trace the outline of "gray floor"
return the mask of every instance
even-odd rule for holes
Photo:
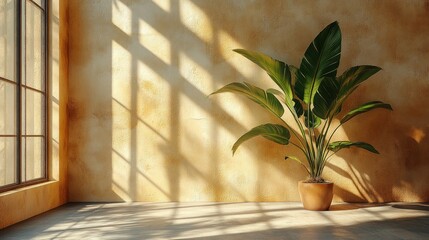
[[[303,210],[300,203],[108,203],[92,204],[84,203],[66,205],[0,231],[0,239],[209,239],[361,239],[429,239],[429,204],[418,204],[402,203],[378,205],[374,204],[334,204],[328,212],[316,212]]]

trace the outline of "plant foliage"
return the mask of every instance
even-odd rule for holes
[[[356,147],[378,154],[377,150],[371,145],[365,142],[331,141],[338,128],[356,116],[378,108],[393,110],[389,104],[378,101],[372,101],[361,105],[344,115],[344,116],[333,130],[332,123],[341,111],[343,103],[358,86],[381,69],[379,67],[366,65],[352,67],[339,76],[337,74],[341,53],[341,32],[337,22],[333,22],[323,29],[310,44],[306,51],[299,67],[292,66],[259,52],[240,49],[233,50],[256,64],[264,70],[280,89],[269,89],[265,90],[245,82],[241,83],[237,82],[230,83],[211,94],[226,92],[238,93],[245,96],[258,104],[278,118],[284,125],[266,123],[256,127],[247,132],[236,141],[232,148],[233,154],[242,143],[256,136],[262,136],[267,139],[282,145],[286,145],[290,143],[301,150],[307,161],[303,162],[295,156],[286,156],[285,159],[292,159],[304,166],[311,180],[319,180],[326,164],[331,156],[343,148]],[[284,113],[285,106],[293,116],[297,130],[293,129],[282,117]],[[297,142],[291,142],[291,133],[296,136]]]

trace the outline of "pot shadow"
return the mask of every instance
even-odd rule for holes
[[[359,209],[368,208],[379,207],[386,206],[386,204],[380,203],[340,203],[336,204],[333,204],[329,209],[329,211],[340,211],[355,210]]]
[[[429,211],[429,203],[414,203],[412,204],[395,204],[391,206],[394,208],[403,209],[412,210],[425,211]]]

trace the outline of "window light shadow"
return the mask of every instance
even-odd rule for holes
[[[114,44],[121,47],[122,51],[129,51],[128,57],[130,68],[129,79],[119,79],[113,78],[113,81],[131,82],[131,89],[130,100],[113,97],[113,101],[126,108],[129,112],[129,121],[143,120],[144,125],[164,139],[165,146],[160,148],[165,156],[165,164],[171,166],[165,169],[169,184],[169,195],[171,201],[178,201],[181,178],[194,175],[206,181],[216,185],[215,177],[207,176],[203,173],[185,157],[182,147],[184,134],[182,109],[185,103],[181,100],[185,97],[213,118],[210,133],[211,145],[207,149],[211,152],[210,159],[211,172],[218,171],[219,156],[217,155],[219,138],[218,122],[228,122],[228,124],[221,124],[221,128],[226,128],[235,135],[245,132],[245,128],[235,119],[213,101],[208,100],[206,93],[189,81],[182,71],[181,66],[188,63],[183,61],[190,61],[202,69],[207,69],[205,74],[216,76],[206,56],[201,55],[206,46],[211,46],[211,53],[219,51],[217,33],[218,29],[213,28],[212,39],[199,36],[183,22],[180,2],[170,0],[168,10],[150,1],[146,2],[144,7],[134,5],[133,1],[114,1],[113,8],[117,8],[127,16],[130,15],[126,20],[113,16],[112,29],[115,33],[112,40]],[[170,91],[168,95],[170,106],[170,132],[162,132],[156,131],[157,127],[150,126],[138,108],[148,108],[148,106],[141,106],[137,99],[140,92],[134,92],[140,87],[141,81],[139,74],[141,66],[155,73],[156,77],[162,79],[170,85]],[[132,152],[129,160],[131,175],[128,182],[132,189],[143,187],[130,185],[135,184],[134,169],[145,160],[136,153],[138,146],[137,139],[142,137],[134,127],[137,123],[129,123],[132,127],[128,149]],[[171,50],[159,49],[169,53],[170,59],[165,59],[141,41],[142,37],[151,37],[150,30],[171,42],[160,46],[167,46]],[[162,29],[157,27],[164,21],[173,21],[180,35],[173,35],[169,29]],[[213,193],[215,201],[220,201],[224,191],[218,181]],[[228,62],[222,62],[223,68],[234,69]],[[213,82],[211,91],[217,88],[218,84]],[[238,79],[244,77],[236,74]],[[261,177],[269,174],[264,172]],[[113,133],[118,129],[112,128]],[[130,199],[139,199],[135,196]],[[181,175],[183,171],[186,176]],[[229,192],[232,188],[228,186]],[[146,30],[141,28],[146,26]]]
[[[288,32],[294,26],[264,19],[262,14],[255,17],[250,14],[237,14],[244,3],[229,3],[230,12],[213,7],[218,3],[207,1],[167,1],[163,2],[147,1],[113,0],[108,4],[101,4],[108,14],[96,16],[102,20],[100,26],[112,37],[100,40],[99,47],[110,46],[109,50],[95,68],[109,77],[101,79],[86,79],[87,83],[81,84],[80,89],[97,89],[97,85],[107,85],[105,90],[113,95],[99,97],[100,109],[111,108],[101,113],[95,112],[82,123],[79,115],[89,114],[77,108],[91,102],[86,98],[76,104],[71,102],[71,122],[81,126],[111,125],[111,129],[100,142],[90,147],[79,146],[75,140],[70,151],[77,150],[77,156],[71,155],[71,162],[83,154],[89,163],[78,163],[76,167],[72,166],[71,175],[80,176],[75,172],[85,168],[95,172],[109,163],[105,170],[113,175],[112,162],[115,151],[128,163],[126,180],[106,181],[118,185],[129,185],[125,188],[131,200],[141,200],[148,197],[142,193],[155,182],[163,192],[162,196],[175,201],[197,197],[179,192],[187,179],[198,179],[198,185],[211,184],[215,187],[206,197],[216,201],[224,201],[229,194],[244,199],[249,197],[239,197],[236,190],[231,190],[225,181],[216,182],[216,178],[222,178],[225,162],[231,159],[229,149],[224,149],[225,136],[236,138],[248,130],[247,123],[268,121],[272,118],[252,113],[257,111],[253,105],[229,96],[228,101],[207,98],[208,94],[227,82],[244,80],[257,81],[265,75],[236,61],[233,54],[226,46],[258,49],[290,62],[296,62],[300,59],[287,59],[291,56],[276,56],[290,48],[288,44],[275,42],[266,43],[263,38],[269,38],[273,32]],[[284,152],[263,141],[255,140],[256,144],[243,145],[240,160],[248,158],[255,167],[253,184],[256,200],[272,199],[278,192],[264,186],[268,183],[282,181],[287,178],[294,182],[305,177],[294,163],[283,160]],[[329,167],[336,176],[349,177],[357,191],[347,191],[338,187],[336,193],[340,198],[374,202],[392,199],[400,187],[415,180],[413,176],[405,175],[391,186],[392,190],[380,189],[380,184],[376,180],[378,172],[376,168],[367,170],[368,161],[380,162],[379,156],[361,161],[353,153],[338,153],[338,158],[349,159],[345,169],[334,164]],[[418,140],[419,161],[415,166],[422,166],[421,160],[426,152],[422,147],[427,146],[427,131],[421,126],[416,126],[420,135],[413,136]],[[397,159],[394,155],[393,144],[385,144],[376,140],[374,145],[387,153],[377,166],[387,165],[390,158]],[[342,129],[349,139],[367,139],[369,135],[360,131],[354,124]],[[100,145],[100,149],[112,149],[111,156],[106,156],[96,151],[96,164],[103,163],[91,170],[92,160],[87,159],[91,149]],[[273,28],[240,27],[228,23],[245,22],[260,21]],[[229,101],[238,101],[248,120],[235,116]],[[382,124],[390,115],[383,113],[368,118],[377,125]],[[97,139],[92,135],[80,132],[71,134],[71,139],[89,138],[88,142]],[[279,8],[256,2],[251,4],[260,4],[262,13],[278,12]],[[77,51],[79,62],[79,67],[85,66],[87,59],[84,53]],[[200,166],[198,154],[199,150],[203,159],[208,162],[210,170]],[[281,194],[281,199],[288,196],[288,189],[295,192],[296,186],[290,185]],[[306,46],[301,40],[293,51],[302,52]],[[402,157],[408,157],[408,168],[414,164],[410,153],[404,153]],[[154,180],[155,168],[162,170],[161,178]],[[79,14],[74,13],[72,20],[78,22],[71,25],[80,25]],[[143,180],[138,171],[144,172],[150,181]],[[187,7],[195,11],[195,16],[187,15]],[[393,132],[380,132],[394,140]],[[203,24],[193,24],[196,16]],[[88,177],[92,185],[96,185],[96,179]],[[157,40],[158,47],[147,39]],[[78,4],[71,3],[75,9],[79,9]],[[394,129],[396,123],[390,123],[390,128]],[[194,128],[204,133],[193,133]],[[304,37],[305,33],[297,33],[299,37]],[[81,32],[83,37],[92,34]],[[71,73],[71,79],[79,79]],[[79,91],[71,86],[71,92]],[[366,93],[353,98],[365,97]],[[365,127],[374,124],[366,122]],[[114,108],[121,109],[114,113]],[[202,26],[204,31],[197,30]],[[194,149],[190,144],[195,143]],[[71,38],[72,49],[74,43]]]

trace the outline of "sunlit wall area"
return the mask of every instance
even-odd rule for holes
[[[119,0],[95,1],[69,0],[69,137],[68,192],[70,201],[298,201],[297,181],[305,179],[305,171],[294,162],[285,161],[284,156],[293,150],[259,139],[246,142],[233,157],[230,149],[237,138],[254,126],[275,120],[258,106],[246,99],[229,94],[207,97],[211,92],[232,81],[247,81],[262,87],[274,87],[267,75],[250,62],[231,51],[236,47],[261,51],[294,65],[299,65],[303,54],[308,45],[322,28],[335,20],[339,21],[343,36],[341,72],[351,66],[367,64],[381,66],[383,70],[357,90],[344,108],[354,107],[359,103],[377,99],[390,103],[395,108],[393,112],[375,111],[356,121],[349,123],[339,130],[338,140],[370,141],[380,152],[378,156],[356,149],[344,150],[332,159],[326,170],[324,177],[335,182],[335,201],[429,201],[429,189],[424,185],[429,179],[427,158],[429,146],[427,135],[429,113],[421,104],[427,97],[429,71],[425,59],[429,58],[429,9],[425,1],[317,1],[245,1],[175,0],[155,1]]]
[[[51,0],[48,5],[48,43],[48,67],[47,72],[49,93],[47,107],[37,94],[27,94],[26,102],[25,119],[25,130],[29,134],[40,134],[44,127],[48,126],[48,146],[46,155],[48,155],[48,181],[0,193],[0,229],[54,208],[67,202],[67,142],[68,138],[67,115],[67,87],[68,70],[67,41],[68,37],[67,26],[67,0]],[[27,158],[33,160],[27,162],[26,171],[22,174],[27,178],[35,178],[41,176],[40,159],[45,153],[41,154],[42,148],[40,139],[27,140]],[[35,89],[45,88],[41,86],[40,71],[34,70],[42,68],[36,65],[41,63],[40,52],[28,51],[27,59],[32,59],[27,65],[26,74],[29,80],[25,83]],[[29,16],[26,23],[30,38],[35,38],[31,42],[41,45],[40,32],[40,16],[37,10],[28,6]],[[7,100],[14,92],[4,88],[4,85],[0,85],[0,104],[6,105],[5,109],[6,113],[1,114],[1,118],[5,117],[5,121],[0,121],[5,125],[10,124],[9,117],[15,122],[14,116],[11,117],[8,107],[14,107],[6,104],[12,102]],[[13,158],[16,150],[10,143],[2,141],[0,145],[1,160]],[[8,49],[4,47],[8,40],[0,37],[0,44],[1,64],[7,64],[14,60],[10,58],[3,58],[3,50]],[[0,180],[0,185],[14,180],[15,176],[7,176]],[[44,119],[39,111],[46,107],[48,114],[48,119]],[[0,161],[0,175],[4,176],[2,172],[3,167],[13,167],[4,162]],[[0,4],[0,24],[6,15],[2,12],[5,8]],[[0,130],[13,129],[13,127],[0,125]],[[0,3],[10,3],[15,1],[0,1]],[[38,49],[33,46],[26,46],[30,49]],[[6,31],[2,27],[0,31]]]

